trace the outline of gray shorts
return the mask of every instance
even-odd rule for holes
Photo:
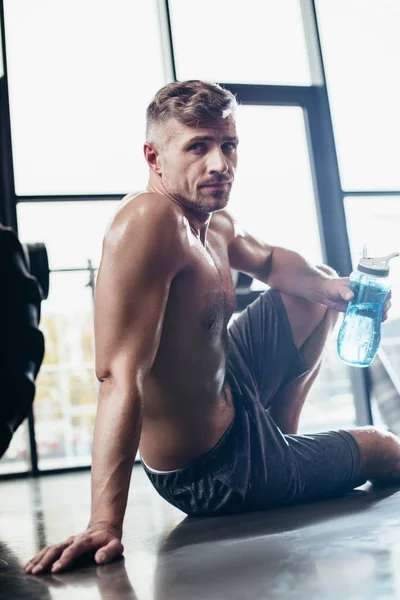
[[[287,386],[306,372],[307,368],[293,340],[289,320],[279,292],[271,290],[264,293],[241,313],[229,328],[230,343],[227,372],[227,379],[231,386],[235,412],[234,421],[214,448],[185,467],[168,473],[154,473],[144,468],[151,482],[163,498],[190,516],[226,514],[255,510],[307,500],[325,498],[343,494],[366,482],[359,477],[360,453],[356,440],[345,430],[306,435],[283,435],[271,416],[269,409]]]

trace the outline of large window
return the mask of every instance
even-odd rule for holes
[[[398,0],[317,0],[317,6],[324,57],[343,188],[347,190],[400,190],[400,171],[399,166],[400,144],[400,86],[399,67],[400,45],[400,4]]]
[[[400,87],[398,73],[400,10],[398,0],[203,0],[199,2],[181,0],[3,0],[4,9],[13,170],[2,160],[0,176],[7,169],[5,181],[16,177],[10,207],[15,201],[21,242],[45,242],[50,256],[51,281],[49,298],[43,302],[41,326],[46,338],[46,353],[38,379],[34,411],[39,468],[89,465],[98,387],[94,372],[93,284],[100,261],[104,231],[118,204],[114,199],[145,187],[148,173],[142,150],[145,137],[145,109],[155,92],[175,74],[177,79],[206,79],[230,86],[243,100],[236,117],[240,140],[238,172],[229,207],[244,228],[262,240],[299,251],[314,263],[338,261],[346,270],[350,263],[342,206],[343,197],[354,264],[365,240],[371,253],[380,254],[400,250],[397,240],[400,223],[400,178],[398,166],[400,130]],[[334,338],[301,418],[302,432],[353,425],[355,421],[354,399],[349,369],[338,360]],[[0,469],[21,471],[30,464],[25,424],[16,434]],[[393,262],[393,306],[390,324],[400,319],[400,260]],[[328,88],[324,80],[313,4],[317,9]],[[2,122],[8,118],[8,104],[0,106]],[[334,140],[338,151],[340,178],[337,167]],[[253,283],[253,291],[266,286]],[[331,128],[330,103],[335,137]]]
[[[5,23],[16,194],[21,195],[95,194],[125,193],[129,190],[141,188],[146,182],[146,171],[142,153],[144,137],[145,109],[155,91],[165,83],[156,0],[116,0],[111,3],[107,0],[5,0]]]
[[[44,360],[36,384],[36,393],[34,405],[36,438],[39,463],[39,468],[54,468],[90,463],[91,447],[98,389],[94,366],[93,307],[91,291],[87,286],[89,277],[87,272],[52,273],[51,280],[51,292],[49,298],[43,305],[41,326],[46,342],[46,350]]]
[[[311,80],[302,17],[300,0],[217,0],[203,0],[199,2],[189,2],[185,0],[171,0],[170,5],[176,66],[178,79],[205,79],[216,81],[247,83],[262,83],[292,85],[311,85]]]
[[[24,242],[44,241],[48,249],[51,268],[50,296],[42,305],[41,329],[46,339],[46,352],[37,380],[34,406],[36,439],[38,454],[38,464],[41,469],[88,465],[91,459],[91,449],[98,390],[98,384],[95,376],[93,314],[93,289],[89,284],[100,262],[102,241],[106,226],[116,209],[117,202],[91,202],[64,202],[20,203],[18,209],[20,239]],[[7,458],[14,458],[17,465],[14,447]],[[89,259],[93,267],[92,273],[87,269]]]
[[[114,201],[75,201],[52,202],[18,203],[19,238],[24,242],[45,242],[48,251],[51,270],[81,268],[87,267],[87,261],[91,260],[94,266],[98,267],[100,262],[103,238],[107,225],[116,209],[118,202]]]
[[[239,107],[237,115],[237,129],[239,137],[238,164],[236,179],[229,207],[245,229],[271,244],[283,246],[296,250],[317,263],[322,261],[321,245],[305,127],[303,110],[299,107],[259,106],[244,105]],[[304,224],[300,229],[299,223]]]

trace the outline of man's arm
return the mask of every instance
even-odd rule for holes
[[[349,286],[349,277],[338,277],[334,270],[329,268],[332,273],[330,276],[317,266],[310,263],[298,253],[281,247],[271,246],[258,240],[243,230],[227,211],[223,210],[213,214],[212,220],[213,225],[227,239],[229,258],[231,268],[244,273],[280,291],[320,303],[338,311],[345,312],[349,302],[354,295]],[[386,322],[391,305],[391,291],[385,303],[382,320]]]
[[[92,493],[91,516],[87,530],[82,534],[74,536],[62,544],[43,550],[26,570],[35,573],[47,569],[56,561],[52,570],[59,571],[70,565],[77,557],[89,552],[95,553],[95,561],[104,564],[123,552],[121,541],[123,523],[132,469],[140,438],[142,417],[143,383],[153,363],[159,344],[171,282],[184,265],[178,217],[160,198],[147,194],[121,209],[106,235],[101,264],[96,285],[95,312],[96,374],[101,383],[94,435],[92,469]]]
[[[242,229],[226,210],[213,214],[214,224],[226,238],[228,245],[229,260],[231,268],[245,273],[279,291],[324,304],[331,308],[342,311],[346,310],[348,302],[354,295],[349,288],[349,278],[337,278],[332,269],[332,275],[328,275],[296,252],[277,246],[272,246],[258,240]]]

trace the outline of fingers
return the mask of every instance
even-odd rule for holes
[[[83,533],[72,537],[62,543],[46,548],[40,552],[30,561],[25,566],[25,572],[31,574],[36,575],[50,569],[54,573],[60,572],[85,555],[92,559],[95,555],[97,564],[104,564],[112,560],[123,553],[124,548],[120,540],[120,533],[114,533],[111,526],[105,528],[103,524],[101,527],[96,528],[92,526]]]
[[[384,307],[382,321],[386,321],[388,317],[388,313],[390,309],[392,304],[390,300],[391,299],[388,299],[385,304]]]
[[[96,563],[100,564],[104,564],[109,562],[118,556],[122,555],[124,548],[123,544],[117,539],[113,539],[115,540],[110,541],[107,545],[97,551],[95,555],[95,559]]]
[[[87,553],[97,550],[101,544],[99,543],[96,544],[90,536],[86,536],[85,538],[77,540],[63,551],[56,562],[52,561],[50,556],[44,568],[49,567],[54,562],[51,570],[56,573],[68,567],[78,558]],[[47,555],[42,560],[42,564],[47,559]]]
[[[60,556],[67,547],[71,544],[71,540],[67,540],[66,542],[58,544],[49,548],[45,548],[40,552],[30,561],[26,564],[24,569],[26,573],[37,574],[45,570],[48,566],[50,564]]]
[[[340,290],[340,294],[343,299],[347,301],[353,300],[354,294],[349,288],[345,287]]]
[[[390,302],[385,305],[383,313],[382,321],[386,321],[388,317],[388,313],[390,309],[391,305],[391,303]]]
[[[334,279],[328,280],[327,289],[327,296],[333,301],[339,301],[342,299],[346,301],[351,300],[354,296],[353,292],[349,286],[349,282],[348,278],[341,278],[339,279]]]
[[[56,572],[66,568],[76,559],[86,553],[92,551],[97,550],[101,544],[94,545],[92,538],[89,535],[84,538],[79,538],[70,540],[44,549],[25,566],[25,572],[35,575],[39,574],[47,570],[53,565],[52,570]]]

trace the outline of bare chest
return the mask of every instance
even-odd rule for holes
[[[177,304],[180,308],[181,314],[186,314],[188,319],[206,332],[219,334],[225,329],[234,311],[236,301],[232,281],[227,250],[223,243],[211,238],[205,247],[199,242],[193,245],[192,252],[187,270],[182,275],[176,286],[176,292],[179,296]]]
[[[223,248],[215,249],[210,246],[205,249],[206,256],[199,258],[199,263],[196,275],[199,281],[199,314],[202,325],[208,330],[224,328],[227,324],[231,317],[235,307],[235,299],[230,270],[228,257]],[[204,265],[207,260],[207,267]]]

